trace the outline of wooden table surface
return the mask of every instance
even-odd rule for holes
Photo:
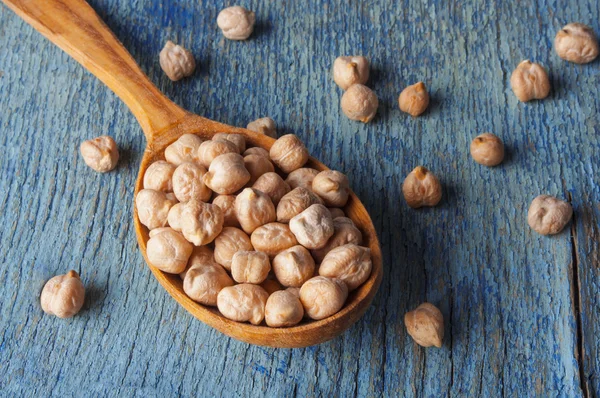
[[[596,396],[600,391],[600,296],[599,106],[600,60],[584,66],[563,62],[551,48],[555,33],[567,22],[584,22],[600,34],[600,7],[597,0],[517,2],[513,1],[291,1],[247,0],[241,4],[257,12],[257,28],[249,41],[226,41],[215,26],[216,15],[226,1],[91,0],[94,7],[157,86],[185,109],[239,127],[266,114],[276,120],[280,134],[294,132],[304,140],[313,156],[348,174],[354,189],[370,211],[383,246],[385,276],[374,304],[357,324],[336,340],[306,349],[270,349],[240,343],[212,330],[181,309],[155,281],[138,251],[132,220],[133,187],[145,142],[140,128],[126,107],[94,77],[2,5],[0,9],[0,369],[0,396],[288,396],[504,396],[511,397]],[[370,85],[381,100],[377,118],[368,125],[348,120],[339,110],[340,91],[331,79],[330,68],[336,55],[367,55],[373,64]],[[38,296],[47,278],[70,269],[79,271],[88,290],[83,312],[69,321],[43,315]],[[531,199],[544,192],[571,201],[575,212],[573,223],[556,237],[544,237],[532,232],[525,220]],[[425,300],[435,304],[443,311],[446,335],[442,349],[421,349],[406,333],[402,316]],[[400,188],[406,173],[421,163],[435,172],[445,186],[440,207],[412,211],[403,201]],[[523,58],[539,62],[549,70],[554,89],[548,99],[524,104],[517,101],[508,84],[512,70]],[[114,136],[122,151],[117,171],[98,175],[85,166],[77,150],[81,141],[103,134]],[[168,38],[193,50],[199,65],[194,77],[172,84],[159,68],[158,53]],[[495,169],[478,166],[468,154],[470,139],[488,130],[503,138],[508,152],[505,162]],[[402,88],[422,79],[430,89],[432,105],[423,116],[415,119],[398,111],[397,97]]]

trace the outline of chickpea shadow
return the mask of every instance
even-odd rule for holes
[[[85,312],[89,312],[95,314],[101,312],[102,306],[107,294],[105,288],[94,284],[88,284],[86,287],[86,294],[83,309]]]
[[[116,170],[121,171],[124,169],[128,169],[130,165],[134,158],[132,149],[128,147],[121,147],[119,150],[119,159],[116,168]]]
[[[269,34],[273,29],[273,27],[271,23],[267,20],[260,19],[256,21],[251,37],[252,38],[259,40],[265,40]]]

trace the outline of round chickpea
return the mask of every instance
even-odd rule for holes
[[[158,191],[169,192],[173,192],[172,179],[176,167],[175,166],[165,161],[158,161],[151,164],[145,171],[143,181],[144,189],[150,189]]]

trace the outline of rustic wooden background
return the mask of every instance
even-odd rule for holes
[[[241,4],[257,12],[257,29],[247,42],[226,41],[215,26],[216,14],[228,1],[91,0],[93,6],[160,89],[184,108],[219,121],[239,126],[266,114],[277,120],[280,133],[296,132],[306,143],[312,154],[333,168],[345,171],[372,215],[383,246],[385,275],[379,294],[364,318],[344,335],[328,343],[304,349],[268,349],[240,343],[215,332],[178,307],[153,278],[138,251],[131,218],[133,185],[145,142],[139,126],[124,105],[95,78],[2,5],[0,9],[0,355],[0,396],[172,396],[176,395],[269,396],[596,396],[600,391],[599,225],[600,221],[599,61],[583,66],[563,62],[552,50],[554,34],[568,21],[588,23],[600,35],[600,7],[597,0],[517,2],[513,1],[295,1],[243,0]],[[378,117],[368,126],[348,120],[339,109],[340,91],[329,76],[336,55],[365,54],[372,62],[370,85],[381,99]],[[89,292],[81,315],[66,321],[43,315],[38,296],[46,279],[72,268],[80,272]],[[574,223],[557,237],[542,237],[532,232],[525,221],[530,200],[544,192],[570,201],[575,209]],[[403,314],[425,300],[438,305],[444,314],[446,335],[442,349],[423,349],[412,342],[403,325]],[[415,211],[408,208],[399,193],[404,176],[419,163],[431,168],[445,185],[440,207]],[[529,58],[549,68],[554,91],[546,100],[524,104],[517,101],[509,87],[510,73],[520,60]],[[80,141],[102,134],[113,135],[123,151],[117,171],[100,176],[87,168],[77,152]],[[193,77],[174,84],[159,69],[158,54],[167,38],[184,45],[194,52],[200,66]],[[487,130],[501,136],[507,147],[507,160],[492,170],[473,163],[467,150],[472,137]],[[414,119],[398,111],[396,99],[402,88],[422,79],[430,89],[432,104],[424,116]]]

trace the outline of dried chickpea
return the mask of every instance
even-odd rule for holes
[[[315,177],[319,174],[318,170],[310,168],[301,168],[296,170],[295,170],[288,175],[285,181],[289,185],[291,189],[296,189],[294,188],[300,187],[312,190],[312,184]]]
[[[202,246],[211,242],[221,233],[224,219],[222,210],[217,206],[193,199],[183,204],[180,213],[180,217],[177,223],[181,228],[181,232],[185,238],[196,246]]]
[[[345,90],[354,84],[365,84],[369,77],[369,61],[363,56],[342,56],[335,59],[333,66],[333,78],[335,82],[341,89]]]
[[[277,254],[272,261],[272,268],[278,281],[284,286],[291,287],[300,287],[315,274],[315,263],[308,250],[302,246],[296,245]]]
[[[194,246],[185,270],[179,274],[180,278],[184,280],[188,270],[193,266],[198,264],[215,263],[213,251],[209,246],[199,246],[201,247]]]
[[[80,152],[86,165],[98,172],[104,173],[113,170],[117,165],[119,158],[118,148],[114,140],[108,136],[99,136],[99,137],[82,142],[80,146]]]
[[[287,224],[273,222],[261,226],[254,230],[251,236],[251,242],[255,249],[265,253],[272,258],[282,251],[290,248],[298,244],[297,240]]]
[[[556,35],[554,45],[556,51],[560,58],[574,63],[583,64],[591,62],[597,57],[600,51],[600,47],[592,29],[586,25],[578,23],[569,23],[560,30]]]
[[[430,99],[426,86],[422,81],[405,88],[401,93],[398,100],[400,110],[415,117],[421,115],[428,107]]]
[[[325,170],[316,175],[312,183],[312,191],[322,199],[325,205],[330,206],[342,207],[346,204],[350,193],[348,177],[339,171],[329,170]]]
[[[242,156],[236,153],[228,153],[216,157],[211,163],[208,172],[203,176],[203,181],[210,189],[219,194],[232,194],[241,189],[252,177],[244,165],[244,160]]]
[[[262,156],[270,160],[270,156],[269,151],[263,148],[259,147],[252,147],[247,149],[246,149],[243,154],[244,158],[245,157],[249,155],[257,155]]]
[[[218,206],[222,209],[224,216],[224,227],[240,227],[239,222],[235,213],[235,205],[236,195],[219,195],[214,198],[212,203]]]
[[[330,210],[331,215],[334,220],[337,218],[342,217],[346,217],[346,216],[343,210],[339,208],[328,207],[329,212]]]
[[[262,287],[270,294],[280,290],[283,290],[283,286],[275,279],[272,279],[269,277],[259,285]]]
[[[167,220],[169,227],[178,232],[181,232],[181,227],[180,223],[181,217],[181,213],[184,208],[184,203],[176,203],[169,209],[168,213]]]
[[[307,149],[300,139],[295,134],[288,134],[277,139],[270,149],[270,156],[272,161],[285,173],[289,173],[303,166],[307,162],[309,157]]]
[[[334,233],[323,248],[310,251],[313,257],[317,263],[321,263],[327,254],[335,248],[348,244],[360,245],[362,242],[362,234],[350,219],[345,217],[338,217],[333,219]]]
[[[252,188],[246,188],[236,197],[235,208],[235,212],[238,220],[242,228],[246,233],[251,234],[256,228],[276,220],[276,213],[274,205],[268,196],[262,192]]]
[[[231,270],[232,258],[239,251],[249,251],[253,249],[250,239],[246,233],[238,228],[230,227],[225,227],[214,242],[214,255],[215,261],[229,271]]]
[[[164,192],[147,189],[141,189],[136,196],[136,204],[137,214],[140,222],[150,230],[157,228],[167,226],[167,218],[171,207],[175,205],[174,201],[167,198],[167,196]]]
[[[476,162],[485,166],[492,167],[501,163],[504,157],[504,146],[502,140],[493,134],[489,133],[483,133],[472,140],[470,147],[471,155]]]
[[[41,293],[40,301],[43,311],[49,314],[54,315],[60,318],[68,318],[73,316],[79,312],[83,305],[85,300],[85,289],[77,272],[71,269],[67,274],[55,276],[46,282]]]
[[[255,13],[248,10],[240,6],[234,6],[223,9],[218,15],[217,20],[217,24],[226,38],[232,40],[246,40],[253,32],[255,21]]]
[[[218,133],[213,136],[212,140],[217,141],[226,141],[230,142],[235,145],[239,153],[243,153],[246,149],[246,143],[245,138],[242,134],[226,133]]]
[[[161,51],[159,57],[161,67],[170,80],[177,81],[184,77],[191,76],[195,70],[196,66],[195,60],[191,52],[179,45],[176,45],[169,40]]]
[[[202,166],[195,163],[183,163],[178,166],[173,174],[172,183],[173,191],[179,202],[186,202],[193,199],[205,202],[209,201],[212,195],[212,191],[204,184],[203,179],[204,174],[208,171]]]
[[[533,200],[528,212],[528,223],[531,228],[540,234],[545,235],[552,235],[561,232],[568,223],[572,217],[573,211],[572,206],[568,203],[548,195],[540,195]]]
[[[259,284],[265,281],[271,269],[269,258],[266,253],[258,251],[239,251],[233,255],[231,263],[231,273],[234,280],[239,283],[246,283]]]
[[[511,76],[510,83],[513,91],[515,95],[520,101],[525,102],[535,99],[542,99],[548,96],[551,88],[549,78],[545,69],[540,65],[527,60],[521,62],[513,72]]]
[[[328,277],[341,279],[347,286],[349,291],[354,290],[366,281],[371,273],[372,265],[370,249],[353,244],[348,244],[332,249],[324,258],[319,268],[319,275]]]
[[[233,281],[221,266],[213,262],[206,262],[200,263],[196,263],[189,268],[184,278],[183,285],[184,292],[193,300],[202,304],[216,307],[218,295],[223,289],[234,285]]]
[[[165,161],[160,160],[153,163],[147,168],[144,174],[143,183],[144,189],[150,189],[158,191],[169,192],[173,192],[172,179],[176,167],[175,166]]]
[[[424,206],[434,206],[438,204],[441,199],[442,191],[441,185],[436,176],[423,166],[418,166],[407,176],[402,185],[402,191],[408,205],[412,208],[418,208]]]
[[[441,348],[444,334],[444,329],[443,316],[439,309],[430,303],[423,303],[414,310],[405,314],[404,321],[408,332],[415,342],[423,347],[429,347],[433,346]]]
[[[304,309],[298,295],[294,291],[284,290],[272,293],[267,300],[265,308],[265,320],[268,326],[273,327],[289,327],[298,324],[302,319],[304,315]]]
[[[290,229],[300,244],[309,249],[319,249],[325,246],[327,242],[334,232],[333,220],[329,212],[326,207],[320,204],[314,204],[290,220],[289,225]]]
[[[374,92],[369,88],[361,84],[354,84],[348,88],[346,92],[342,96],[340,104],[342,111],[349,119],[366,123],[370,122],[374,117],[377,112],[378,106],[378,99]]]
[[[170,228],[161,228],[150,231],[150,238],[147,243],[146,253],[149,263],[153,266],[167,273],[178,274],[184,271],[194,246],[186,240],[181,234]]]
[[[322,276],[317,276],[310,279],[304,283],[300,289],[300,299],[305,311],[306,315],[312,319],[318,320],[326,318],[338,312],[343,306],[348,295],[348,289],[344,282],[338,279],[333,279]]]
[[[256,120],[247,124],[247,129],[258,133],[266,135],[273,138],[277,138],[276,127],[274,120],[268,117],[264,117]]]
[[[314,204],[321,204],[323,203],[321,199],[309,189],[299,187],[294,189],[282,197],[277,206],[277,221],[283,223],[287,223],[294,217]]]
[[[206,168],[209,168],[213,160],[217,157],[224,154],[231,153],[237,153],[238,149],[236,145],[229,141],[219,140],[210,140],[202,142],[198,149],[198,160],[201,165]]]
[[[274,167],[270,160],[266,157],[254,154],[251,154],[244,157],[244,164],[249,173],[251,177],[248,183],[250,185],[254,184],[261,176],[267,173],[274,173]]]
[[[263,288],[257,285],[249,284],[240,284],[230,287],[226,287],[218,294],[217,301],[218,308],[222,315],[227,318],[235,321],[242,322],[248,321],[254,325],[258,325],[263,321],[266,302],[269,295]]]
[[[199,163],[198,150],[203,141],[201,138],[193,134],[184,134],[171,144],[165,149],[165,157],[166,161],[176,166],[180,165],[187,162]]]
[[[291,191],[289,186],[277,173],[273,172],[267,172],[262,175],[256,180],[252,186],[252,188],[256,189],[266,194],[271,200],[275,206],[277,206],[282,197]]]

